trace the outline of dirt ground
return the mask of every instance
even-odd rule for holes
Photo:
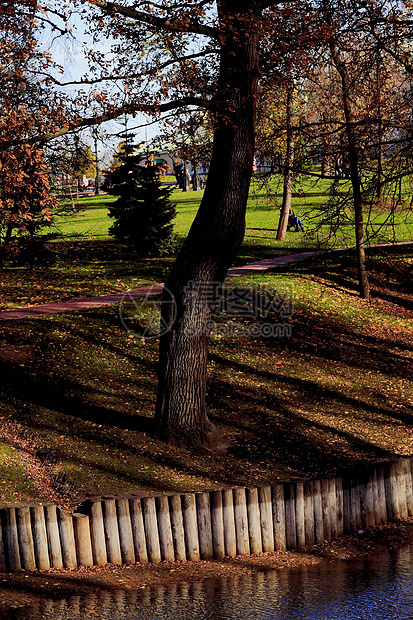
[[[371,528],[350,536],[344,536],[339,539],[294,551],[266,553],[256,556],[228,558],[221,560],[178,563],[164,562],[157,564],[123,566],[107,565],[105,567],[81,568],[74,570],[61,570],[37,571],[32,573],[0,574],[0,616],[2,611],[25,606],[39,596],[50,596],[56,598],[89,593],[97,589],[116,590],[142,589],[160,585],[204,580],[209,578],[226,577],[234,577],[264,571],[277,570],[340,560],[352,559],[368,554],[375,554],[413,544],[413,517],[402,521],[396,521]]]

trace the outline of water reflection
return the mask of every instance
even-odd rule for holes
[[[60,600],[43,599],[24,609],[0,611],[0,617],[9,620],[213,620],[356,620],[413,620],[413,546],[393,553],[366,557],[357,561],[332,563],[292,570],[283,570],[225,579],[210,579],[204,582],[182,583],[133,591],[109,591],[97,590],[86,596],[73,596]]]

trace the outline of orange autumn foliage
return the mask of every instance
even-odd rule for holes
[[[42,147],[38,144],[30,144],[31,137],[51,127],[61,119],[53,118],[53,106],[48,103],[49,94],[46,83],[39,77],[50,61],[46,54],[39,51],[35,37],[34,16],[39,6],[31,0],[16,3],[5,1],[0,8],[0,264],[5,261],[16,238],[27,235],[32,236],[43,226],[48,224],[51,219],[50,211],[56,204],[56,199],[50,195],[49,173],[43,157]]]

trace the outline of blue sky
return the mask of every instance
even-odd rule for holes
[[[45,29],[40,41],[41,46],[51,53],[53,60],[64,69],[63,75],[56,71],[53,76],[61,82],[77,81],[88,73],[88,63],[84,53],[88,47],[110,56],[112,41],[106,38],[97,44],[93,43],[92,38],[85,32],[85,24],[79,15],[73,15],[68,25],[72,32],[72,36],[56,37],[51,29]],[[125,130],[124,117],[117,121],[113,121],[103,124],[98,131],[102,136],[99,152],[109,157],[121,139],[117,134],[121,133]],[[153,124],[151,118],[139,114],[136,118],[128,118],[128,130],[138,127],[134,132],[135,141],[141,143],[147,140],[151,141],[159,131],[159,124]],[[89,130],[83,133],[83,139],[91,144],[91,131]],[[66,86],[63,90],[76,94],[77,86]],[[86,92],[93,87],[81,86]],[[63,27],[63,21],[58,26]]]

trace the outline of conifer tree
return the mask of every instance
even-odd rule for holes
[[[159,165],[139,166],[140,157],[128,153],[123,159],[122,164],[108,175],[106,182],[106,188],[109,193],[118,196],[118,200],[109,208],[109,216],[115,220],[109,230],[110,234],[118,240],[133,246],[137,255],[143,257],[164,256],[174,253],[176,245],[176,236],[173,232],[173,226],[172,222],[176,214],[175,206],[170,200],[171,189],[162,186],[161,181],[163,171]]]

